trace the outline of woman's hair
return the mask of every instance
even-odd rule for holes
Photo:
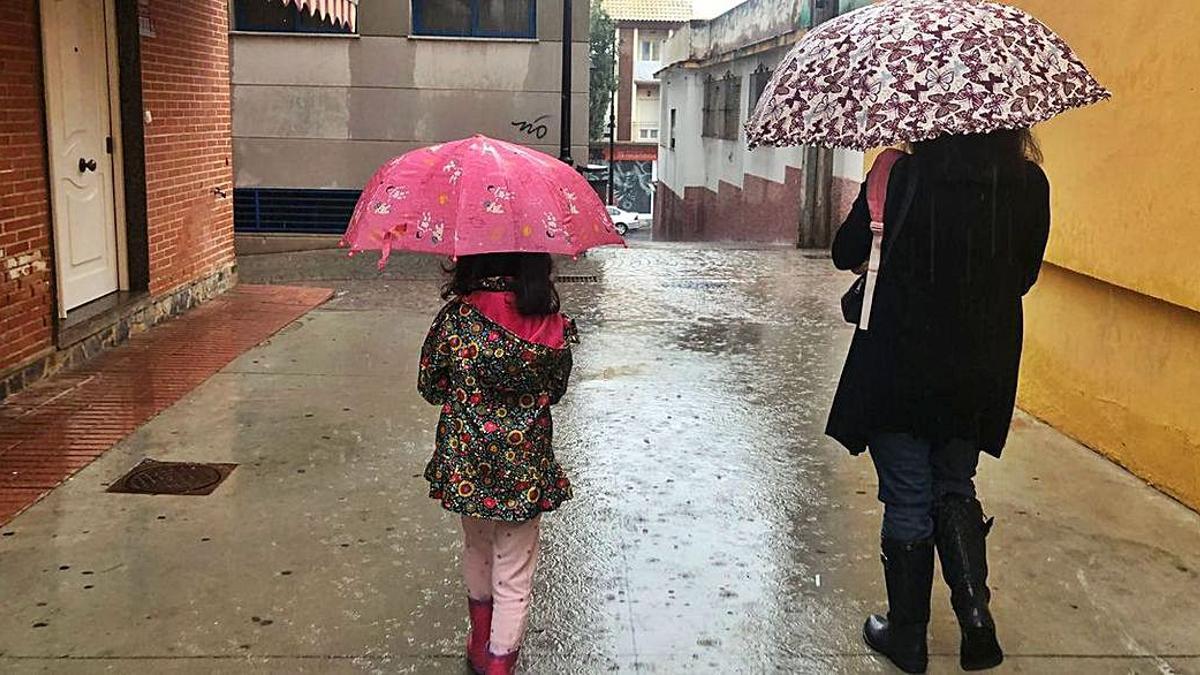
[[[509,290],[515,293],[518,312],[527,315],[547,315],[559,312],[559,297],[552,278],[553,262],[549,253],[494,253],[459,257],[448,273],[454,274],[442,289],[442,299],[460,298],[479,290],[486,290],[483,282],[488,279],[504,278],[509,280]]]
[[[945,178],[959,177],[969,179],[994,176],[998,174],[1023,176],[1025,162],[1032,161],[1039,164],[1042,160],[1041,152],[1030,128],[1000,130],[982,134],[946,135],[930,140],[911,144],[911,151],[916,158],[936,175]]]

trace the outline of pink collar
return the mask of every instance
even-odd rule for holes
[[[566,348],[565,328],[567,323],[561,313],[550,315],[522,315],[517,308],[514,294],[510,292],[490,291],[477,291],[465,296],[462,300],[483,314],[489,319],[524,340],[555,349]]]

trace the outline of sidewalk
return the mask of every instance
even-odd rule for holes
[[[237,358],[0,529],[0,673],[465,673],[460,653],[465,621],[457,564],[457,523],[427,499],[419,476],[431,449],[437,412],[414,393],[416,354],[439,302],[437,264],[395,259],[386,275],[375,275],[373,261],[322,251],[259,257],[240,266],[244,280],[335,287],[335,297]],[[577,485],[577,499],[546,519],[546,543],[524,662],[528,673],[890,673],[859,641],[862,618],[884,606],[877,546],[879,512],[869,460],[853,459],[819,433],[850,334],[838,318],[836,299],[847,283],[828,263],[790,250],[736,251],[652,247],[602,252],[564,270],[600,281],[563,284],[564,302],[583,330],[572,389],[556,414],[559,454]],[[995,609],[1009,660],[997,673],[1200,673],[1200,517],[1038,421],[1019,414],[1004,461],[984,460],[979,489],[997,524],[992,537]],[[106,486],[147,456],[154,459],[238,463],[231,476],[207,497],[171,497],[105,493]],[[957,672],[957,632],[944,589],[937,589],[931,637],[934,673]]]
[[[0,526],[158,413],[167,408],[250,347],[256,345],[329,297],[330,293],[324,289],[243,285],[182,317],[137,336],[68,373],[46,380],[0,404]]]

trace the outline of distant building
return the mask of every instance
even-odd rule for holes
[[[738,241],[783,242],[819,247],[828,245],[830,236],[856,196],[862,176],[863,154],[837,150],[818,161],[808,148],[764,148],[748,151],[743,125],[761,97],[777,65],[812,23],[812,2],[805,0],[751,0],[713,19],[694,21],[667,40],[663,53],[658,179],[655,218],[655,239],[685,241]],[[815,193],[821,163],[830,197],[827,208],[816,209]],[[843,0],[842,12],[866,4],[864,0]],[[827,174],[832,159],[832,178]]]
[[[614,202],[627,211],[646,213],[652,212],[660,135],[660,84],[657,74],[662,65],[662,55],[665,42],[677,30],[685,26],[692,16],[692,0],[602,0],[602,6],[616,23],[617,45],[617,90],[615,100],[616,132],[614,157]],[[592,154],[608,159],[608,146],[606,142]]]
[[[342,232],[360,190],[381,163],[408,150],[479,133],[527,145],[554,156],[559,155],[563,10],[562,2],[529,0],[364,0],[357,8],[356,27],[329,21],[274,0],[230,0],[234,31],[231,37],[236,224],[237,232]],[[588,1],[574,0],[571,155],[581,165],[588,159]]]

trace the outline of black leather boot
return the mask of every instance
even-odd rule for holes
[[[986,556],[986,538],[993,521],[984,519],[981,505],[976,499],[959,495],[948,495],[939,500],[935,508],[935,538],[945,580],[951,592],[951,601],[961,629],[960,664],[964,670],[970,671],[994,668],[1002,663],[1004,656],[997,639],[995,624],[989,608],[990,591],[987,586],[988,568]]]
[[[905,673],[925,673],[928,664],[927,627],[930,616],[930,597],[932,584],[934,543],[932,539],[904,542],[883,538],[882,553],[889,608],[887,616],[871,615],[864,625],[864,639],[868,646],[885,656]]]

